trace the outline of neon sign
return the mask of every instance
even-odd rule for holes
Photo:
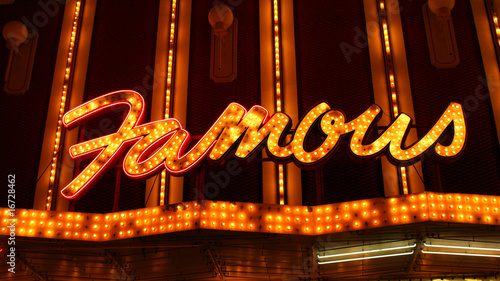
[[[322,164],[333,155],[341,136],[352,133],[350,140],[350,152],[357,158],[375,158],[385,154],[392,163],[405,166],[420,161],[423,156],[431,153],[439,159],[454,159],[462,152],[466,141],[466,125],[461,104],[451,103],[435,124],[423,138],[408,147],[404,145],[411,119],[408,115],[401,113],[374,142],[367,143],[365,137],[375,125],[383,112],[378,105],[373,105],[355,119],[347,121],[341,111],[332,109],[324,102],[318,104],[311,109],[299,123],[290,141],[286,139],[292,125],[291,120],[285,113],[276,113],[270,117],[267,110],[260,106],[253,106],[248,112],[243,106],[232,102],[224,111],[207,132],[189,151],[185,151],[191,139],[189,132],[183,128],[179,122],[173,118],[142,124],[145,109],[143,98],[135,91],[118,91],[107,94],[85,103],[67,112],[63,118],[64,127],[71,129],[118,106],[127,106],[129,111],[118,131],[112,134],[79,143],[70,147],[69,152],[72,158],[85,157],[94,159],[79,175],[62,190],[62,195],[68,199],[76,199],[82,195],[128,150],[123,162],[123,170],[130,178],[146,178],[164,169],[173,175],[183,175],[206,159],[210,162],[217,163],[230,156],[243,159],[265,147],[269,155],[275,162],[282,163],[294,162],[298,166],[305,169],[310,169]],[[304,144],[309,135],[319,132],[323,137],[323,143],[310,152],[305,149]],[[445,130],[453,122],[453,139],[446,145],[437,142]]]

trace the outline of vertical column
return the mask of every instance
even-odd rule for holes
[[[294,124],[298,124],[298,110],[295,53],[295,46],[293,0],[259,0],[260,22],[261,101],[262,106],[270,110],[274,108],[276,112],[285,112],[291,117]],[[297,205],[302,205],[301,172],[293,163],[286,165],[280,165],[270,162],[263,162],[263,193],[264,203],[274,204],[278,203],[282,205],[286,204]],[[265,151],[262,156],[266,158]]]
[[[272,2],[269,0],[259,0],[259,11],[260,47],[260,59],[261,81],[261,105],[265,108],[269,110],[270,114],[275,105],[274,100],[274,85],[273,34],[273,11]],[[278,201],[278,190],[276,170],[277,165],[272,162],[263,162],[262,172],[263,176],[263,203],[272,204],[276,204]],[[267,158],[265,151],[263,151],[263,158]]]
[[[492,38],[492,34],[490,31],[489,21],[487,12],[484,1],[480,1],[470,0],[479,43],[488,89],[490,99],[492,107],[498,138],[500,143],[500,91],[499,87],[500,83],[500,75],[497,54],[495,53],[495,49],[500,50],[500,32],[498,16],[495,12],[498,12],[500,8],[500,0],[494,0],[492,9],[494,9],[491,21],[494,25],[496,36],[498,38]]]
[[[385,66],[384,52],[381,37],[377,4],[377,0],[364,0],[365,17],[366,21],[369,52],[372,79],[375,103],[381,107],[384,112],[391,112],[390,102],[389,100]],[[399,179],[397,167],[390,163],[385,156],[381,158],[384,186],[384,193],[386,197],[396,196],[399,195]],[[391,123],[391,119],[389,115],[383,115],[379,122],[379,126],[387,126]]]
[[[37,183],[34,206],[35,209],[42,209],[49,210],[53,209],[54,194],[57,190],[57,171],[60,169],[62,154],[61,144],[64,139],[64,131],[62,125],[62,117],[66,109],[71,92],[71,85],[73,80],[75,68],[75,56],[76,48],[80,31],[80,18],[82,7],[82,1],[77,1],[73,0],[67,2],[65,6],[64,14],[53,81],[44,135],[38,175],[39,179]],[[48,168],[46,163],[50,163]]]
[[[174,40],[175,51],[175,56],[169,52],[169,63],[171,54],[174,61],[172,67],[176,77],[167,78],[167,92],[168,90],[168,79],[174,79],[173,92],[175,92],[175,97],[172,105],[170,100],[166,100],[166,104],[169,103],[168,107],[172,107],[173,114],[169,113],[169,117],[176,118],[185,128],[186,124],[187,101],[188,89],[188,73],[190,41],[191,10],[192,4],[192,0],[182,0],[179,4],[177,35],[177,38],[169,38]],[[183,192],[184,178],[169,176],[168,204],[172,204],[182,202],[183,198]]]
[[[386,73],[388,76],[388,91],[390,94],[391,110],[393,119],[403,112],[410,116],[415,124],[415,118],[406,57],[403,32],[400,15],[399,5],[392,5],[385,4],[385,0],[379,0],[380,18],[384,39],[384,53],[386,61]],[[401,188],[403,194],[423,192],[425,188],[421,178],[422,173],[421,164],[417,163],[407,168],[403,167],[398,167],[398,172],[400,176]],[[414,128],[409,131],[406,143],[412,143],[418,140],[416,129]]]
[[[171,100],[173,95],[172,90],[173,66],[173,62],[175,55],[176,28],[177,28],[176,20],[177,10],[177,0],[160,0],[155,59],[155,82],[157,86],[153,90],[151,120],[169,119],[171,112]],[[156,206],[165,204],[166,189],[168,186],[166,171],[164,169],[159,177],[148,179],[145,197],[147,201],[145,206]]]
[[[389,28],[389,33],[392,34],[391,41],[390,43],[393,51],[392,56],[394,64],[394,79],[398,79],[398,83],[396,85],[398,103],[400,112],[403,112],[410,116],[415,124],[416,120],[414,112],[413,102],[408,71],[404,41],[404,36],[401,21],[399,5],[389,5],[387,8],[388,12]],[[403,192],[405,187],[405,182],[407,182],[406,188],[409,188],[409,193],[416,193],[425,191],[422,175],[423,175],[421,164],[420,162],[406,168],[402,167],[401,171],[403,187]],[[410,144],[418,140],[417,130],[413,127],[410,131],[405,144]]]
[[[291,117],[293,124],[299,124],[298,107],[297,85],[296,64],[295,43],[294,22],[294,13],[293,0],[281,0],[281,18],[282,58],[281,62],[283,71],[282,78],[283,92],[285,101],[284,106],[284,112]],[[287,204],[290,205],[302,205],[301,171],[295,164],[291,163],[286,165],[286,175],[285,180]]]
[[[76,55],[75,67],[73,73],[73,79],[70,91],[71,92],[71,96],[69,108],[74,108],[82,104],[84,95],[87,72],[92,36],[97,0],[86,0],[84,4],[83,16],[81,24],[81,28],[78,40],[78,51]],[[63,151],[61,168],[59,172],[58,194],[69,183],[73,180],[74,172],[74,161],[65,150]],[[72,130],[65,133],[64,142],[64,147],[69,147],[78,142],[79,130]],[[56,202],[56,210],[61,211],[67,211],[69,206],[69,201],[62,196],[58,196]]]
[[[281,20],[280,7],[280,0],[273,0],[273,26],[274,34],[273,32],[274,44],[274,67],[275,73],[274,77],[275,89],[275,112],[282,112],[283,108],[282,89],[282,79],[281,60],[282,62],[281,53],[281,28],[280,24]],[[284,179],[286,171],[285,165],[281,164],[278,164],[277,172],[278,176],[278,196],[280,205],[285,205],[285,179]]]
[[[399,114],[398,98],[397,93],[398,93],[395,80],[393,54],[394,50],[391,50],[391,39],[389,35],[388,18],[386,13],[399,12],[399,10],[396,11],[395,9],[388,12],[385,5],[385,1],[381,0],[379,5],[380,9],[380,22],[382,25],[382,34],[384,38],[384,51],[385,65],[386,81],[388,81],[388,92],[390,97],[389,101],[391,110],[391,116],[394,120]],[[399,167],[398,171],[398,175],[399,181],[401,188],[400,192],[404,194],[408,194],[408,185],[406,169],[405,167]]]

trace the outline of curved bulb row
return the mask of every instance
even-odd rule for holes
[[[73,199],[87,191],[85,187],[93,183],[98,176],[106,172],[114,161],[119,156],[123,143],[143,136],[149,134],[148,126],[136,127],[142,121],[144,114],[144,100],[137,92],[127,91],[117,91],[102,96],[81,105],[71,110],[64,115],[63,122],[65,126],[70,128],[106,110],[110,107],[115,106],[124,105],[129,107],[129,111],[124,120],[122,125],[117,132],[109,135],[79,143],[70,147],[70,156],[74,158],[92,153],[98,153],[97,157],[74,179],[61,191],[62,195],[68,199]]]
[[[137,135],[141,134],[141,130],[146,132],[146,134],[142,134],[142,136],[129,151],[125,157],[123,165],[125,173],[130,177],[134,177],[138,176],[143,177],[146,175],[150,174],[162,167],[166,156],[165,145],[161,145],[161,140],[169,137],[169,135],[178,130],[181,126],[175,119],[168,119],[168,120],[156,122],[137,127],[135,130]],[[155,150],[158,146],[162,146],[155,153],[146,157],[148,152]]]
[[[302,163],[314,163],[320,160],[331,152],[339,139],[339,133],[344,133],[342,129],[338,130],[339,126],[342,127],[344,118],[343,114],[337,111],[332,111],[326,103],[321,103],[308,112],[299,125],[293,138],[291,149],[295,158]],[[329,112],[321,118],[321,129],[327,136],[321,145],[313,151],[309,152],[305,151],[304,144],[308,135],[310,134],[310,129],[315,121],[326,112]]]
[[[405,114],[400,114],[379,137],[373,142],[369,144],[363,144],[364,137],[377,115],[381,113],[379,107],[375,105],[363,113],[357,118],[346,125],[346,132],[354,131],[350,144],[352,152],[358,156],[363,157],[375,155],[379,153],[389,146],[390,156],[396,161],[416,161],[430,148],[435,144],[435,152],[438,156],[445,157],[452,157],[457,155],[462,151],[465,144],[466,136],[466,128],[461,105],[456,103],[451,103],[436,123],[422,139],[415,143],[405,148],[403,144],[404,137],[408,132],[408,128],[411,122],[411,118]],[[436,142],[451,123],[453,123],[454,133],[453,139],[450,145],[446,146]]]
[[[165,147],[166,153],[165,166],[170,173],[179,174],[191,169],[196,165],[208,154],[210,160],[219,160],[230,147],[217,141],[220,140],[225,141],[218,136],[225,131],[238,131],[238,124],[246,113],[246,109],[240,105],[235,103],[231,103],[202,138],[198,142],[190,151],[184,153],[185,147],[189,144],[190,138],[190,134],[185,130],[177,131]],[[229,143],[229,138],[224,140]]]
[[[255,150],[258,144],[262,142],[268,134],[269,130],[269,126],[261,126],[267,121],[268,113],[263,107],[257,106],[253,106],[250,110],[239,122],[234,122],[225,126],[225,128],[213,148],[209,155],[209,159],[214,160],[218,160],[222,158],[230,147],[233,146],[236,141],[241,138],[242,140],[235,153],[236,156],[240,158],[245,158]]]

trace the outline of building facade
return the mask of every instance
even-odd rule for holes
[[[6,46],[0,46],[0,70],[5,77],[1,96],[4,134],[2,170],[6,179],[1,207],[2,278],[20,280],[289,280],[497,279],[500,271],[500,171],[500,114],[499,29],[496,11],[500,11],[500,1],[405,1],[374,0],[352,1],[248,0],[209,1],[195,0],[112,0],[24,1],[0,1],[0,25],[19,20],[28,30],[16,46],[16,29],[4,29]],[[192,141],[174,143],[189,133]]]

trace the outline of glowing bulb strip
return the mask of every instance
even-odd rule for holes
[[[414,250],[410,251],[412,252],[399,253],[384,255],[376,256],[364,257],[348,259],[341,260],[327,261],[318,261],[318,264],[329,264],[336,263],[347,262],[363,260],[374,259],[392,257],[399,256],[412,255],[414,252]]]
[[[394,76],[390,43],[390,39],[389,35],[387,19],[385,13],[386,12],[384,0],[380,0],[380,4],[379,6],[382,13],[380,13],[382,24],[384,40],[384,48],[386,56],[386,64],[389,64],[386,68],[388,73],[389,79],[390,91],[390,95],[392,104],[393,115],[395,119],[399,114],[397,95]],[[403,194],[409,194],[407,176],[405,167],[400,167],[400,177]]]
[[[281,205],[285,205],[284,190],[284,166],[283,164],[279,164],[278,167],[278,174],[279,192],[279,204]]]
[[[404,195],[390,198],[377,198],[309,207],[305,206],[287,206],[241,202],[208,201],[196,202],[185,202],[176,206],[160,206],[103,214],[16,209],[16,235],[26,237],[51,238],[90,241],[105,241],[198,229],[222,230],[299,235],[320,235],[427,222],[462,223],[500,226],[500,196],[461,194],[442,194],[431,192],[424,192],[419,194]],[[10,214],[11,210],[7,208],[0,208],[0,235],[9,235],[11,219]]]
[[[406,171],[406,167],[401,167],[400,170],[401,175],[401,179],[403,190],[403,194],[405,194],[405,195],[409,193],[408,188],[408,184]]]
[[[496,13],[497,12],[492,11],[493,25],[494,23],[495,33],[497,37],[496,40],[498,45],[500,46],[500,29],[498,21],[499,21],[497,16]],[[493,9],[492,7],[491,9]]]
[[[176,32],[175,34],[176,26],[176,14],[177,10],[176,1],[178,0],[172,0],[171,13],[171,20],[169,36],[169,45],[168,56],[167,75],[166,92],[165,101],[165,119],[168,119],[170,116],[170,103],[172,87],[173,71],[174,65],[173,65],[175,46],[175,39]]]
[[[456,249],[475,250],[494,251],[500,251],[500,248],[487,248],[464,246],[458,246],[442,245],[432,244],[428,244],[424,242],[424,246],[428,247],[445,248]]]
[[[170,118],[170,105],[171,97],[173,90],[172,84],[173,74],[174,65],[173,64],[175,53],[176,26],[177,10],[177,0],[172,0],[171,13],[171,18],[169,38],[168,62],[167,69],[167,79],[165,101],[165,119]],[[166,170],[162,170],[161,174],[160,189],[160,206],[165,205],[166,179]]]
[[[281,47],[280,38],[280,23],[279,4],[279,0],[273,0],[273,5],[274,39],[274,45],[275,67],[275,73],[276,95],[276,112],[282,112],[281,88],[281,75],[280,71],[281,67],[280,60]]]
[[[388,251],[403,249],[413,248],[417,245],[416,244],[415,242],[413,245],[402,246],[398,247],[386,248],[370,250],[355,252],[344,253],[331,255],[326,255],[320,256],[318,253],[317,257],[320,258],[330,258],[343,256],[361,254],[373,253],[377,252]]]
[[[282,112],[282,95],[281,87],[282,83],[281,78],[281,60],[280,56],[281,52],[280,33],[280,21],[279,4],[279,0],[273,0],[273,11],[274,33],[274,38],[275,70],[275,88],[276,112]],[[285,168],[283,164],[278,164],[278,176],[279,198],[279,204],[284,206],[285,202],[285,180],[284,178]]]
[[[440,252],[430,251],[426,251],[422,249],[421,252],[425,254],[432,254],[451,255],[465,256],[482,257],[487,257],[500,258],[500,255],[481,254],[464,253],[446,252]]]
[[[53,154],[50,172],[50,179],[47,193],[45,209],[50,211],[53,197],[53,193],[55,186],[55,182],[58,158],[58,152],[60,148],[62,136],[62,130],[63,126],[62,121],[63,115],[68,97],[69,85],[71,80],[72,74],[71,72],[73,64],[74,52],[79,25],[78,24],[80,13],[81,1],[76,1],[73,22],[70,39],[63,82],[63,87],[61,93],[61,98],[58,116],[57,128],[55,137]]]

